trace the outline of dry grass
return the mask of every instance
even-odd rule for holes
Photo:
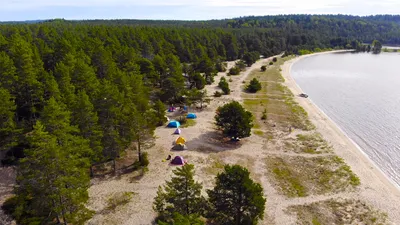
[[[331,153],[333,152],[333,148],[325,141],[319,133],[313,133],[309,134],[300,134],[296,135],[296,139],[292,138],[287,138],[284,142],[284,149],[285,153],[287,151],[299,153],[317,154],[326,153]]]
[[[349,199],[331,199],[324,201],[318,202],[307,205],[292,206],[288,208],[288,211],[297,215],[297,224],[307,225],[310,224],[316,225],[323,224],[355,224],[359,225],[388,224],[387,219],[387,215],[379,211],[375,210],[370,206],[364,203],[359,200]]]
[[[222,172],[225,164],[223,160],[221,159],[220,155],[216,154],[210,154],[206,161],[207,162],[207,166],[203,168],[203,172],[204,172],[209,175],[216,175],[221,172]]]
[[[135,193],[133,192],[119,192],[111,195],[107,201],[107,205],[106,210],[109,211],[114,211],[119,207],[123,206],[129,203]]]
[[[352,189],[360,184],[359,178],[351,171],[350,167],[346,165],[342,159],[336,156],[316,157],[311,158],[301,157],[281,157],[269,156],[266,161],[267,168],[272,181],[278,190],[288,197],[303,197],[312,194],[316,194],[335,193]]]

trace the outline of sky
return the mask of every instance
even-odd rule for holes
[[[301,14],[340,14],[363,15],[386,14],[400,14],[400,0],[0,0],[0,21],[16,21],[46,19],[60,18],[69,19],[144,19],[187,20],[201,20],[230,18],[253,15]]]

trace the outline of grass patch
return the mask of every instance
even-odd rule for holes
[[[203,168],[203,171],[207,174],[212,175],[216,175],[221,172],[222,172],[225,165],[224,161],[216,154],[210,154],[210,155],[206,161],[208,162],[207,166]]]
[[[120,193],[115,193],[111,195],[107,201],[107,205],[106,209],[109,211],[115,211],[117,207],[119,207],[128,204],[131,200],[133,196],[136,193],[132,192],[118,192]]]
[[[297,157],[286,157],[284,158],[271,156],[267,158],[267,162],[266,165],[273,183],[280,192],[289,197],[303,197],[312,194],[336,193],[350,189],[360,184],[359,178],[352,172],[349,166],[344,163],[343,159],[337,156],[317,157],[313,158]]]
[[[297,224],[302,224],[306,225],[311,224],[315,225],[324,224],[364,224],[368,225],[377,224],[389,224],[387,220],[387,216],[386,214],[374,209],[370,206],[359,200],[351,199],[332,199],[324,201],[316,202],[311,204],[305,205],[290,206],[288,209],[289,213],[297,215]]]
[[[286,139],[284,142],[284,151],[289,151],[299,153],[305,153],[314,154],[329,153],[333,152],[333,148],[325,141],[319,133],[313,133],[309,134],[297,134],[296,139],[290,138]]]
[[[185,128],[189,127],[197,125],[196,124],[196,120],[192,119],[187,119],[185,123],[180,126],[181,128]]]
[[[260,130],[255,130],[252,132],[256,135],[263,137],[264,136],[264,132]]]
[[[267,117],[270,123],[280,125],[280,129],[286,130],[290,127],[307,131],[312,130],[315,128],[308,118],[307,112],[296,102],[294,100],[294,96],[288,88],[282,84],[285,81],[281,74],[280,67],[285,61],[292,59],[292,57],[287,57],[283,60],[280,60],[272,66],[268,66],[266,71],[262,72],[258,69],[251,72],[248,79],[249,80],[256,78],[261,82],[262,88],[257,94],[252,95],[246,94],[242,94],[242,98],[253,98],[251,99],[245,99],[244,104],[246,108],[254,113],[261,112],[265,109],[268,111]],[[260,120],[257,117],[255,121]],[[252,99],[254,98],[260,98],[258,99]]]

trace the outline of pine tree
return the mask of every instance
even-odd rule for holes
[[[90,218],[92,213],[85,207],[88,197],[89,177],[87,172],[88,164],[88,160],[77,154],[73,154],[76,149],[84,146],[74,146],[64,143],[60,144],[56,137],[45,131],[45,128],[39,120],[34,127],[33,132],[29,134],[28,141],[30,148],[25,150],[26,157],[21,159],[18,180],[19,186],[16,187],[17,203],[14,214],[19,222],[23,224],[31,223],[35,221],[42,223],[46,221],[50,222],[54,219],[65,224],[83,224],[86,220]]]
[[[16,89],[15,88],[16,83],[18,79],[16,72],[16,69],[12,60],[6,53],[7,52],[0,52],[0,87],[2,87],[8,90],[12,93],[15,93]]]
[[[97,114],[92,103],[90,102],[89,97],[84,90],[78,92],[77,96],[77,100],[73,106],[73,111],[71,120],[71,124],[76,125],[80,130],[79,134],[84,138],[90,141],[90,146],[94,153],[91,162],[98,162],[102,157],[102,151],[103,149],[101,141],[103,136],[103,132],[98,122],[99,119]]]
[[[224,225],[233,224],[239,225],[244,224],[257,224],[258,220],[263,218],[266,200],[263,196],[263,190],[260,184],[254,182],[250,177],[249,171],[245,168],[238,165],[226,165],[223,172],[217,175],[216,180],[216,185],[213,190],[206,190],[209,196],[209,200],[213,207],[211,213],[216,223]]]
[[[16,126],[15,116],[15,112],[16,106],[14,102],[14,98],[11,95],[6,89],[0,88],[0,103],[1,101],[0,108],[0,152],[7,150],[11,147],[16,145],[17,137],[19,131]]]
[[[166,121],[167,123],[166,112],[166,107],[162,101],[158,100],[154,103],[154,104],[153,108],[155,112],[155,125],[158,126],[162,126]]]
[[[153,209],[158,212],[161,220],[168,221],[172,218],[174,211],[183,215],[190,215],[194,214],[201,215],[204,213],[205,205],[205,200],[201,193],[202,185],[193,179],[194,173],[194,166],[190,164],[187,164],[181,167],[180,167],[173,171],[175,176],[169,181],[168,181],[164,187],[159,187],[154,203]]]

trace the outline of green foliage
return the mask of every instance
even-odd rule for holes
[[[41,123],[37,122],[32,133],[28,136],[28,141],[30,148],[25,150],[26,157],[20,161],[20,172],[18,178],[19,186],[15,187],[17,202],[13,215],[20,223],[25,224],[32,218],[39,218],[43,221],[52,221],[56,216],[58,220],[66,221],[64,223],[82,224],[91,217],[92,212],[85,208],[88,199],[89,175],[88,173],[89,163],[88,159],[82,156],[78,151],[86,146],[79,145],[78,141],[67,139],[63,142],[57,141],[58,137],[49,134]]]
[[[264,109],[263,114],[262,112],[261,120],[266,120],[267,118],[267,109]]]
[[[225,72],[227,68],[227,63],[225,62],[217,62],[216,65],[216,70],[219,72]]]
[[[107,204],[106,209],[108,210],[115,211],[115,210],[118,206],[122,206],[128,204],[131,200],[134,194],[133,192],[125,192],[121,193],[116,193],[109,197],[108,201],[107,199]]]
[[[253,78],[250,82],[248,86],[246,88],[247,91],[251,93],[255,93],[260,90],[261,90],[262,87],[260,82],[255,78]]]
[[[173,217],[173,213],[178,213],[182,215],[187,216],[194,214],[203,215],[205,208],[205,198],[201,196],[201,192],[202,186],[200,183],[194,181],[193,177],[194,175],[194,166],[190,164],[186,164],[183,166],[178,168],[173,171],[174,175],[171,180],[167,182],[165,186],[159,186],[157,193],[157,195],[154,200],[153,208],[159,215],[159,220],[167,222],[170,222]]]
[[[299,55],[303,55],[312,54],[313,52],[309,50],[306,49],[302,49],[298,51]]]
[[[243,61],[248,65],[246,66],[250,66],[258,60],[260,56],[260,53],[255,51],[253,52],[249,52],[245,53],[242,59],[243,59]]]
[[[377,41],[379,40],[374,40],[372,43],[372,51],[374,54],[378,54],[380,53],[382,49],[382,45],[381,42]]]
[[[184,215],[175,212],[174,214],[173,212],[173,217],[171,221],[169,223],[161,221],[158,221],[157,224],[160,225],[203,225],[206,223],[202,220],[201,220],[199,216],[194,214],[195,215]]]
[[[161,102],[163,101],[158,100],[154,103],[153,108],[155,112],[154,116],[155,120],[155,122],[156,126],[161,126],[167,122],[166,113],[166,106]]]
[[[229,137],[240,138],[247,137],[251,135],[251,130],[253,123],[252,114],[244,109],[240,104],[240,103],[236,101],[232,101],[231,103],[228,103],[223,106],[218,107],[215,118],[217,126],[222,129],[224,134]]]
[[[223,172],[217,175],[216,180],[216,185],[213,190],[206,190],[209,196],[209,200],[212,206],[211,216],[216,223],[221,224],[257,224],[258,220],[263,219],[266,200],[263,195],[263,190],[260,184],[254,182],[250,177],[249,171],[245,168],[238,165],[226,165]]]
[[[264,65],[262,66],[261,67],[261,71],[263,71],[263,72],[267,70],[265,69],[267,69],[265,65]]]
[[[231,94],[230,93],[229,83],[227,82],[225,77],[221,77],[220,81],[218,85],[218,87],[220,87],[225,95]]]
[[[141,153],[140,161],[140,165],[143,167],[147,167],[149,164],[148,153],[146,152],[142,152],[144,153]]]
[[[272,60],[270,63],[269,61],[269,65],[273,65],[273,64]]]
[[[232,75],[236,75],[240,74],[241,70],[239,67],[236,66],[229,69],[229,74]]]
[[[215,91],[214,93],[214,97],[221,97],[222,95],[222,93],[218,91]]]

